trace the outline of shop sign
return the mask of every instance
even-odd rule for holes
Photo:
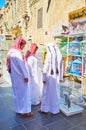
[[[78,33],[82,34],[80,33],[86,33],[86,7],[82,7],[84,8],[81,8],[77,10],[73,11],[69,13],[69,28],[70,34],[78,34],[76,33],[80,34]]]
[[[69,22],[71,22],[71,21],[83,18],[86,18],[86,7],[82,7],[84,8],[81,8],[77,10],[73,11],[69,13]]]

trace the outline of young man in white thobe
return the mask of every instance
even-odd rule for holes
[[[50,113],[49,112],[53,114],[58,114],[60,111],[60,98],[59,85],[59,81],[62,80],[63,76],[62,78],[62,56],[60,52],[58,47],[57,46],[54,42],[49,42],[46,46],[46,48],[47,52],[45,61],[43,71],[43,85],[44,83],[43,88],[42,95],[41,110],[39,112],[46,114]]]
[[[42,75],[38,64],[38,60],[36,56],[36,52],[38,49],[38,47],[36,43],[32,43],[30,46],[30,47],[26,54],[26,58],[28,69],[30,73],[30,83],[31,97],[31,104],[34,105],[38,105],[41,101],[41,94],[42,84],[43,86],[42,81]]]
[[[15,108],[15,112],[19,114],[22,117],[29,117],[33,116],[33,113],[31,111],[31,99],[30,92],[29,77],[28,73],[25,66],[24,56],[22,50],[24,47],[26,43],[26,41],[21,37],[20,37],[16,39],[13,44],[11,48],[8,53],[7,58],[7,67],[10,74],[12,84],[13,92],[14,104]]]

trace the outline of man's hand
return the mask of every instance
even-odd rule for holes
[[[61,80],[59,80],[59,82],[64,82]]]
[[[45,82],[47,81],[43,81],[43,84],[47,83]]]
[[[24,78],[24,80],[26,83],[30,80],[28,78]]]

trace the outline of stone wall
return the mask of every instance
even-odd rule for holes
[[[32,9],[32,14],[33,12],[32,18],[30,22],[31,23],[30,26],[30,30],[28,31],[28,35],[31,35],[32,36],[32,40],[38,43],[38,44],[42,43],[46,44],[46,42],[50,40],[52,36],[52,27],[54,24],[58,24],[58,28],[59,30],[59,25],[63,23],[67,23],[68,21],[68,13],[72,11],[80,8],[85,6],[85,0],[81,0],[83,1],[79,0],[74,1],[72,0],[51,0],[49,8],[47,13],[48,1],[49,0],[44,1],[46,0],[40,0],[39,2],[34,5],[31,9]],[[43,27],[39,29],[37,29],[37,14],[38,16],[37,12],[39,8],[40,9],[42,6],[43,8]]]
[[[4,33],[8,33],[5,31],[8,31],[15,26],[19,25],[19,22],[21,22],[21,29],[23,37],[25,37],[27,41],[29,38],[32,39],[32,42],[35,42],[39,44],[46,44],[47,41],[52,40],[52,29],[53,25],[57,24],[58,25],[57,28],[59,32],[60,25],[63,23],[68,23],[68,16],[69,12],[73,11],[82,7],[86,6],[85,0],[49,0],[16,0],[12,0],[8,2],[8,3],[0,12],[3,13],[3,17],[4,21],[5,22],[3,26],[4,30]],[[38,15],[38,10],[40,10],[40,8],[43,8],[42,17],[42,27],[40,28],[37,27]],[[27,29],[26,27],[24,19],[22,19],[24,16],[27,11],[27,14],[30,18],[29,22],[28,20]],[[0,20],[0,25],[3,24],[3,19],[1,24],[1,18]],[[5,25],[5,24],[7,25],[7,30]],[[39,21],[40,22],[41,22],[40,18]]]

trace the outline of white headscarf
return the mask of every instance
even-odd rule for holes
[[[57,43],[52,42],[48,42],[50,43],[47,43],[46,47],[47,53],[50,53],[54,56],[60,59],[62,59],[62,56],[60,51],[57,45],[55,44]]]
[[[60,52],[58,47],[57,46],[54,42],[50,42],[46,45],[47,55],[51,56],[50,57],[51,61],[51,74],[53,74],[53,66],[52,68],[53,61],[55,61],[56,71],[57,75],[58,73],[58,69],[57,65],[58,67],[58,62],[61,58],[62,60],[62,56]],[[60,58],[59,60],[57,59]]]

